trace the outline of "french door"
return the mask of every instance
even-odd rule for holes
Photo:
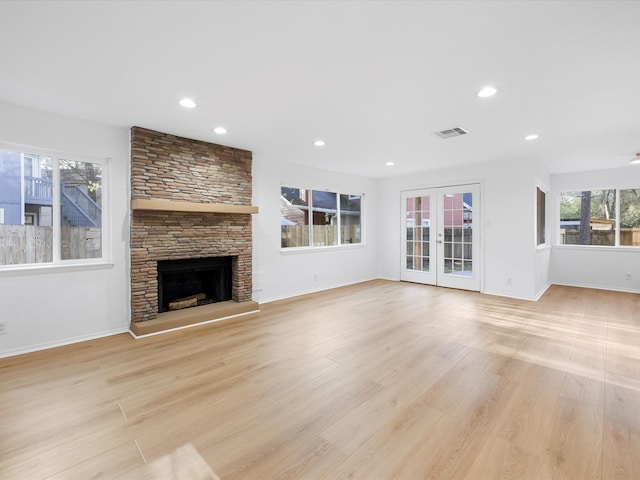
[[[480,291],[479,239],[480,235],[479,184],[471,184],[409,191],[402,192],[402,210],[403,226],[401,280],[455,288]]]

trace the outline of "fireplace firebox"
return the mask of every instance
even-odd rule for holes
[[[232,257],[216,257],[157,261],[158,283],[158,313],[176,309],[230,300],[232,299]]]

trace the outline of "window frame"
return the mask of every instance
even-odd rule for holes
[[[101,256],[93,258],[71,259],[62,259],[62,232],[60,188],[53,188],[52,215],[52,228],[53,233],[51,262],[0,265],[0,275],[8,274],[15,272],[23,273],[48,271],[53,272],[63,270],[79,270],[111,267],[111,228],[110,167],[111,157],[99,157],[28,145],[0,141],[0,149],[21,153],[23,155],[37,155],[52,158],[52,177],[53,185],[60,185],[60,160],[97,164],[101,165],[101,223],[100,228]],[[25,169],[22,164],[21,169]]]
[[[308,232],[309,245],[304,246],[284,247],[280,243],[280,250],[281,254],[289,254],[338,250],[343,249],[347,249],[360,248],[366,246],[365,235],[365,193],[348,193],[343,191],[326,188],[309,188],[298,186],[293,186],[283,183],[280,187],[280,196],[282,196],[282,189],[285,188],[303,190],[307,191],[309,195],[309,204],[307,207],[309,214]],[[314,208],[313,204],[314,192],[328,192],[336,195],[336,220],[338,228],[336,234],[336,245],[314,245],[313,226],[313,217],[312,213]],[[352,196],[356,196],[360,197],[360,243],[342,243],[342,225],[340,200],[342,195]],[[282,214],[279,218],[282,219]]]
[[[548,194],[548,190],[539,184],[536,185],[535,212],[534,242],[537,249],[541,249],[549,246],[549,231],[547,218],[548,204],[547,198]],[[540,215],[540,194],[543,194],[543,207],[542,218]],[[542,223],[543,231],[543,235],[542,242],[540,242],[540,223]]]
[[[556,213],[555,230],[555,246],[564,249],[590,249],[606,251],[606,250],[615,251],[625,251],[640,252],[640,246],[624,245],[620,245],[620,202],[622,190],[635,190],[640,189],[640,186],[610,186],[608,187],[575,187],[558,189],[556,193],[555,206]],[[605,191],[610,190],[615,191],[615,201],[614,210],[615,214],[614,229],[614,245],[594,245],[568,244],[562,243],[561,228],[560,229],[561,215],[561,201],[563,193],[590,191]]]

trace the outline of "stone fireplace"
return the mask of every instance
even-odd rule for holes
[[[229,285],[229,300],[216,299],[208,303],[233,303],[243,305],[253,311],[258,305],[251,301],[252,289],[252,243],[251,214],[257,212],[257,208],[251,206],[252,189],[251,180],[251,152],[135,127],[131,130],[131,305],[132,329],[135,333],[168,315],[177,313],[167,311],[164,295],[159,289],[159,272],[163,278],[165,268],[173,262],[177,270],[184,269],[201,258],[213,265],[225,257],[230,269],[223,275]],[[183,310],[193,317],[193,323],[210,320],[213,314],[202,306]],[[210,295],[216,289],[204,280]],[[179,271],[173,281],[181,281]],[[189,289],[200,287],[183,287],[192,295]]]

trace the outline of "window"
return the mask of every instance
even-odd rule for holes
[[[560,243],[568,245],[631,246],[640,246],[640,189],[602,189],[565,192],[560,193]]]
[[[89,161],[59,157],[51,154],[39,154],[0,148],[0,208],[4,213],[3,223],[0,227],[0,266],[30,264],[51,264],[102,260],[104,250],[103,246],[104,164],[98,160]]]
[[[536,216],[536,246],[546,245],[546,195],[544,191],[537,187]]]
[[[640,189],[624,189],[620,191],[620,246],[640,246]]]
[[[362,195],[355,195],[316,190],[308,190],[282,186],[281,191],[281,248],[310,247],[323,247],[362,243]]]

